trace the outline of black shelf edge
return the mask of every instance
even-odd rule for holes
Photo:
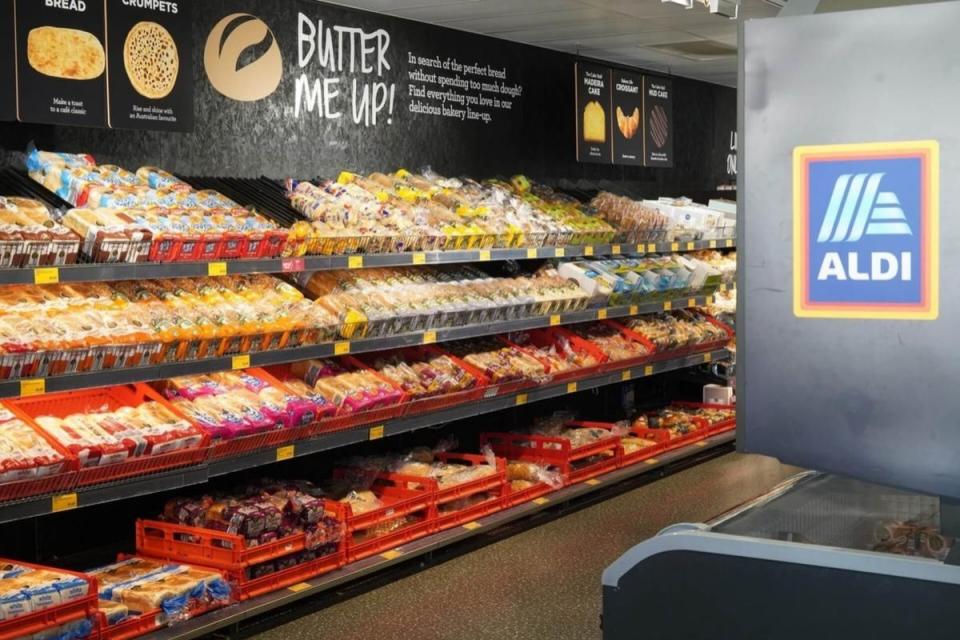
[[[348,583],[475,536],[486,534],[497,528],[540,512],[605,489],[613,485],[645,474],[662,473],[666,467],[735,441],[735,432],[723,433],[641,462],[613,471],[590,480],[566,487],[546,495],[542,499],[521,504],[473,521],[469,527],[459,526],[422,538],[396,548],[392,553],[377,555],[349,564],[343,568],[278,591],[243,602],[143,636],[146,640],[193,640],[248,619],[289,605],[299,600],[329,592]]]
[[[705,240],[696,242],[656,243],[632,243],[512,249],[467,250],[326,256],[306,256],[294,258],[246,259],[175,263],[101,264],[82,264],[29,268],[0,268],[0,285],[60,282],[64,283],[108,281],[262,273],[285,273],[339,269],[491,262],[511,260],[623,256],[627,257],[656,253],[675,253],[713,248],[720,249],[735,249],[734,240]]]
[[[430,330],[384,337],[349,340],[285,349],[124,369],[114,369],[40,378],[7,380],[0,382],[0,398],[12,398],[24,395],[36,395],[39,389],[46,393],[83,389],[155,380],[184,375],[209,373],[251,366],[264,366],[338,355],[365,353],[395,348],[448,341],[562,325],[648,314],[666,310],[708,305],[713,293],[706,295],[690,296],[664,301],[591,309],[548,316],[538,316],[503,322]]]
[[[515,393],[480,400],[433,412],[393,419],[320,435],[314,438],[296,441],[238,456],[113,483],[78,489],[63,494],[38,496],[0,505],[0,524],[8,522],[42,516],[68,509],[79,508],[205,483],[211,478],[259,467],[289,458],[310,455],[373,439],[377,439],[560,396],[685,368],[730,357],[729,349],[717,350],[633,366],[580,380],[540,386],[522,390]],[[279,456],[278,449],[284,449],[283,456]]]

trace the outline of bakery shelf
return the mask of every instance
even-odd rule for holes
[[[461,526],[441,531],[400,546],[386,553],[374,556],[349,564],[343,568],[266,595],[248,600],[235,606],[213,612],[145,636],[143,640],[193,640],[233,626],[252,618],[290,605],[300,600],[340,590],[348,584],[413,559],[427,557],[434,552],[474,537],[488,533],[510,523],[587,498],[617,484],[643,475],[662,476],[697,460],[716,455],[716,450],[729,446],[734,440],[734,433],[727,432],[658,456],[643,463],[627,466],[584,482],[580,482],[552,492],[537,500],[519,504]]]
[[[585,310],[548,316],[539,316],[492,324],[462,326],[374,338],[369,338],[206,359],[167,363],[142,367],[106,370],[40,378],[4,380],[0,382],[0,398],[6,398],[155,380],[185,375],[209,373],[239,368],[273,365],[309,359],[368,352],[464,339],[495,334],[653,313],[665,310],[709,305],[713,296],[693,296],[671,300]]]
[[[82,263],[52,267],[0,269],[0,285],[58,281],[64,283],[192,277],[262,273],[275,273],[397,266],[452,264],[534,259],[596,257],[619,255],[634,256],[656,253],[684,252],[712,248],[736,248],[732,240],[707,240],[695,242],[585,245],[512,249],[467,250],[326,256],[306,256],[294,258],[244,259],[214,261],[155,263]]]
[[[26,519],[72,509],[112,502],[204,483],[213,477],[259,467],[287,459],[309,455],[375,439],[382,438],[560,396],[699,365],[729,357],[730,353],[726,348],[607,372],[579,380],[546,385],[507,395],[488,397],[439,411],[397,418],[383,423],[365,425],[346,430],[327,433],[274,448],[264,449],[240,456],[209,460],[203,464],[58,494],[32,497],[17,501],[0,504],[0,523]]]

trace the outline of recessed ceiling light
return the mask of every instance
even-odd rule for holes
[[[693,0],[661,0],[661,3],[671,3],[676,4],[682,6],[687,9],[692,9],[693,5]]]

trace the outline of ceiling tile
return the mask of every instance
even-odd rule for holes
[[[439,23],[468,21],[488,18],[507,17],[565,10],[583,10],[583,6],[576,0],[525,0],[521,2],[514,0],[462,0],[452,4],[448,4],[397,9],[394,14],[411,19]]]
[[[554,11],[546,11],[535,13],[521,13],[503,14],[484,18],[461,20],[446,20],[438,23],[448,26],[477,32],[495,34],[507,33],[524,29],[547,28],[552,26],[575,25],[579,23],[585,23],[597,19],[604,19],[607,15],[601,10],[584,6],[579,8]]]

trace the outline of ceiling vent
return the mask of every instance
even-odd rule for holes
[[[696,40],[694,41],[680,42],[646,46],[646,48],[696,61],[708,61],[737,55],[737,47],[709,40]]]

